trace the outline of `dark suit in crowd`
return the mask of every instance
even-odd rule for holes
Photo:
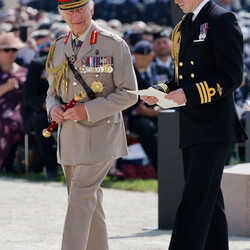
[[[177,30],[181,32],[180,54],[175,59],[179,58],[178,71],[175,78],[167,84],[171,96],[184,91],[186,99],[186,106],[179,108],[180,122],[180,145],[182,149],[184,168],[185,184],[181,202],[177,211],[175,223],[169,248],[171,250],[228,250],[228,231],[222,192],[220,186],[221,179],[226,159],[232,143],[245,141],[247,137],[237,116],[232,92],[241,85],[243,72],[243,40],[241,31],[234,14],[218,6],[212,1],[207,1],[188,28],[188,13]],[[174,39],[178,36],[178,32],[174,32]],[[173,38],[173,46],[176,45]]]
[[[56,158],[56,150],[57,149],[53,148],[54,141],[53,137],[49,138],[44,138],[41,131],[49,126],[47,115],[44,104],[47,94],[47,90],[49,86],[47,79],[47,74],[45,70],[45,66],[47,55],[45,55],[34,59],[31,63],[29,67],[26,84],[25,83],[24,100],[24,127],[25,133],[35,132],[35,138],[41,158],[43,164],[46,168],[48,177],[54,177],[56,174],[57,166],[58,166]]]
[[[135,0],[125,0],[124,2],[118,5],[117,12],[117,17],[115,17],[123,23],[131,23],[142,19],[142,5],[140,4]]]

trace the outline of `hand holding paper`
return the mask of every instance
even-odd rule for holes
[[[179,105],[173,101],[165,98],[166,93],[165,93],[154,88],[150,87],[150,88],[142,90],[134,91],[127,91],[130,93],[143,96],[153,96],[157,98],[158,100],[157,105],[165,109],[170,108],[178,107],[186,105],[184,104],[186,103]]]

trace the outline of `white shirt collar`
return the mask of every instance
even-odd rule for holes
[[[203,1],[202,1],[200,5],[193,11],[193,15],[194,14],[192,18],[192,21],[194,21],[197,16],[206,3],[210,1],[209,0],[205,0]]]
[[[155,59],[158,65],[161,65],[166,67],[170,67],[171,63],[171,58],[170,56],[166,62],[164,62],[160,59],[157,57],[155,57]]]
[[[93,20],[91,20],[91,23],[86,31],[78,37],[76,37],[73,33],[72,31],[71,35],[72,33],[72,41],[76,38],[81,41],[84,42],[84,41],[90,30],[93,24]]]

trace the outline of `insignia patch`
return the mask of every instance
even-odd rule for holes
[[[224,89],[220,86],[221,85],[217,83],[217,90],[220,96],[222,95],[222,90]]]
[[[98,34],[97,30],[93,30],[91,35],[90,44],[96,44],[97,40]]]
[[[103,53],[105,51],[103,50],[99,51],[101,50],[96,49],[95,51],[91,51],[92,54],[98,55]]]

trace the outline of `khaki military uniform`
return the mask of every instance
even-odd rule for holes
[[[66,120],[58,127],[58,162],[62,164],[66,177],[69,195],[69,203],[65,223],[62,249],[73,250],[87,249],[94,250],[101,250],[108,249],[106,228],[104,220],[104,215],[101,204],[102,202],[102,194],[100,185],[107,173],[111,164],[112,160],[127,154],[127,146],[123,118],[121,111],[136,103],[137,97],[126,92],[126,90],[137,90],[137,83],[128,46],[121,38],[101,28],[92,21],[91,28],[79,50],[74,65],[88,86],[92,87],[96,95],[96,99],[90,100],[88,96],[84,97],[80,102],[84,102],[89,119],[76,122],[72,120]],[[53,75],[49,76],[49,81],[50,85],[47,95],[47,108],[48,114],[53,105],[63,103],[69,103],[72,99],[77,91],[84,91],[82,85],[76,81],[71,70],[68,69],[68,80],[67,94],[62,83],[60,86],[60,98],[58,97],[53,80]],[[71,33],[67,38],[59,39],[56,43],[50,67],[56,68],[65,59],[65,55],[70,58],[73,54],[72,39]],[[94,69],[100,67],[109,64],[109,69],[104,71]],[[93,41],[93,31],[96,35]],[[85,70],[88,66],[88,72]]]

